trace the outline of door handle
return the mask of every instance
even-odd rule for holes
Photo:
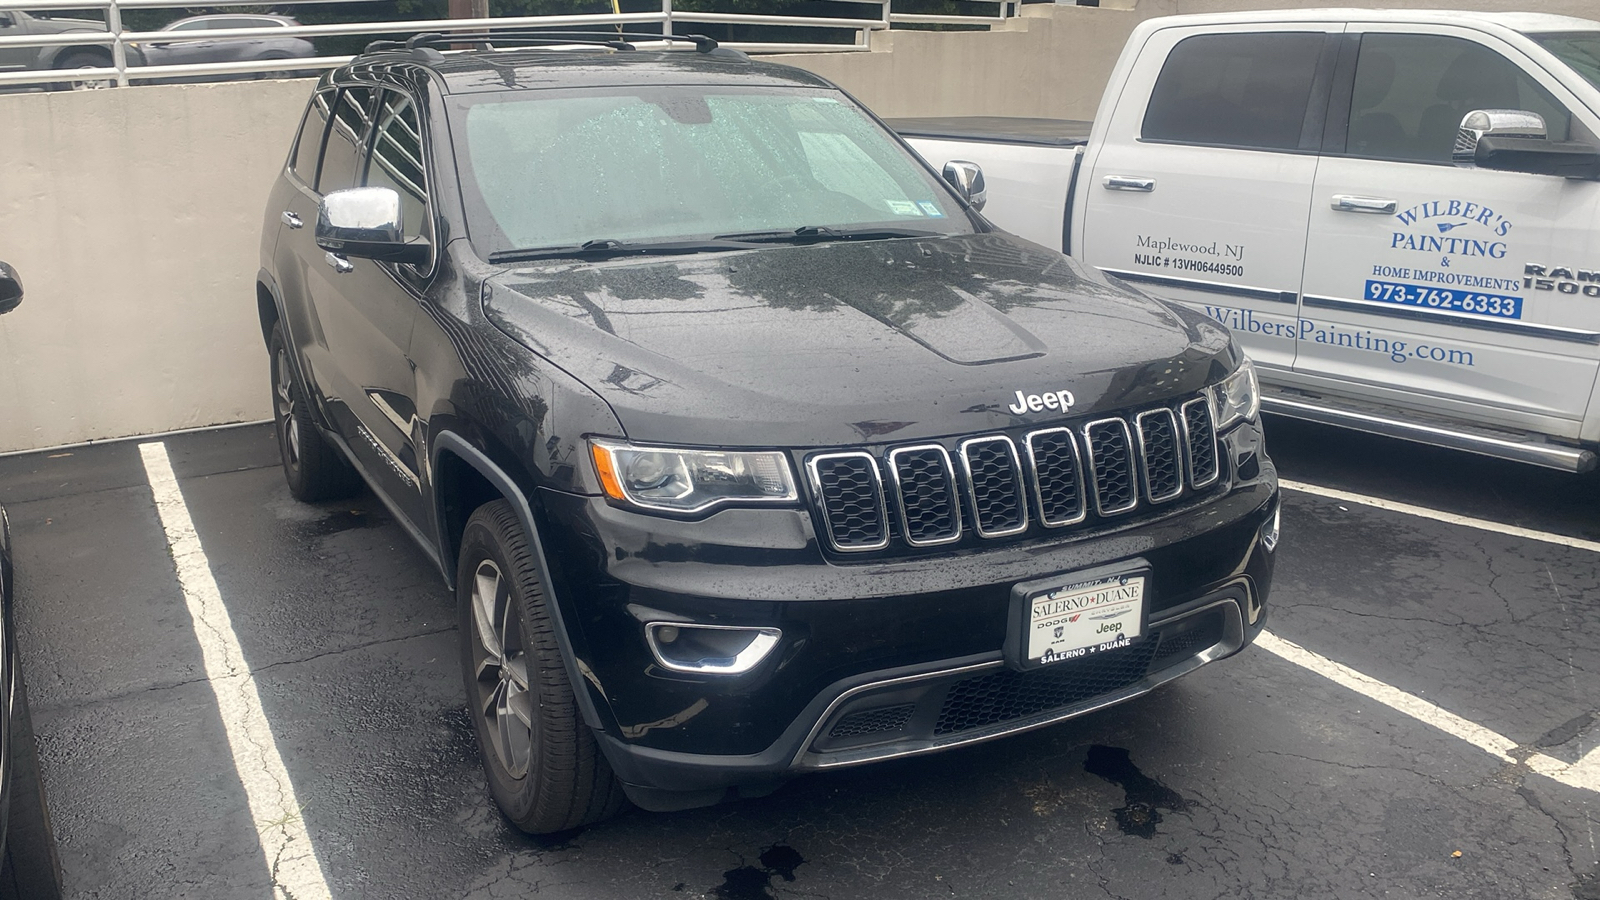
[[[292,229],[299,229],[303,227],[303,221],[296,213],[286,210],[281,213],[281,219],[284,224]]]
[[[347,274],[353,271],[353,264],[347,259],[330,251],[325,253],[325,262],[334,269],[337,274]]]
[[[1385,215],[1394,214],[1397,209],[1397,201],[1392,199],[1376,198],[1347,195],[1334,195],[1332,199],[1332,209],[1339,211]]]
[[[1152,192],[1156,185],[1156,179],[1133,176],[1111,175],[1104,178],[1104,187],[1109,190],[1139,192]]]

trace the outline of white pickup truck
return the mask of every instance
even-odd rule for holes
[[[1266,411],[1576,472],[1594,469],[1600,433],[1600,22],[1545,15],[1422,11],[1300,10],[1169,17],[1138,26],[1117,62],[1093,123],[995,118],[889,120],[937,170],[948,160],[978,163],[988,192],[985,213],[996,225],[1225,322],[1258,364]]]

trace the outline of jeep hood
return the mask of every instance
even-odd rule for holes
[[[1194,393],[1236,366],[1228,333],[1209,319],[1150,298],[1045,248],[1002,233],[935,238],[825,243],[669,257],[545,264],[498,275],[485,285],[483,305],[489,319],[524,346],[580,379],[609,403],[629,439],[640,442],[713,446],[811,447],[912,440],[1060,421]],[[1012,412],[1018,395],[1066,390],[1077,399],[1071,411]]]

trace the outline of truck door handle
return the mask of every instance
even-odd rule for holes
[[[1375,214],[1384,215],[1394,214],[1397,209],[1397,201],[1392,199],[1375,198],[1346,195],[1334,195],[1332,199],[1332,208],[1337,211]]]
[[[281,219],[284,224],[292,229],[299,229],[303,227],[303,222],[297,214],[291,211],[286,210],[281,213]]]
[[[325,262],[334,269],[337,274],[347,274],[353,271],[353,264],[347,259],[330,251],[325,253]]]
[[[1152,192],[1156,185],[1156,179],[1133,176],[1109,175],[1104,180],[1104,186],[1107,190],[1141,192]]]

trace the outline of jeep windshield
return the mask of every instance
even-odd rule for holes
[[[1600,32],[1563,32],[1546,34],[1532,34],[1528,36],[1555,56],[1594,86],[1600,89]]]
[[[832,240],[880,240],[973,232],[973,223],[945,187],[852,102],[832,90],[676,85],[667,87],[521,91],[453,98],[452,117],[470,238],[480,255],[497,261],[723,250],[780,242],[809,243]]]

